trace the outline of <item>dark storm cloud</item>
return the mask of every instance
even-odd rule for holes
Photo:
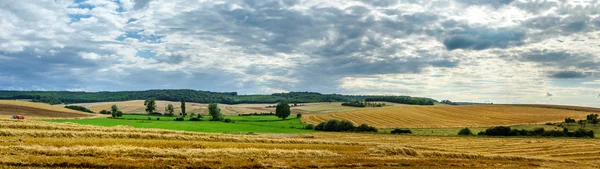
[[[549,77],[554,78],[564,79],[579,78],[584,78],[589,76],[584,73],[575,71],[559,71],[557,72],[553,72],[553,73],[549,75]]]
[[[564,79],[577,78],[582,78],[591,76],[600,72],[597,71],[600,70],[600,61],[597,56],[587,53],[576,53],[564,51],[538,50],[532,50],[524,52],[506,58],[509,59],[513,59],[522,62],[529,62],[536,63],[539,67],[548,68],[552,68],[557,69],[563,71],[551,71],[547,72],[548,77],[553,78],[560,78]]]
[[[444,46],[449,50],[462,49],[478,50],[482,50],[490,48],[505,48],[513,46],[518,46],[523,44],[523,40],[527,37],[525,32],[523,31],[512,29],[500,29],[478,28],[464,27],[462,28],[453,30],[449,32],[450,36],[444,39],[443,42]]]
[[[515,57],[518,61],[533,62],[537,63],[542,66],[547,67],[554,67],[562,69],[571,68],[594,71],[600,70],[600,61],[596,59],[598,59],[598,57],[588,53],[575,53],[564,51],[538,50],[529,50],[531,51],[524,52]]]

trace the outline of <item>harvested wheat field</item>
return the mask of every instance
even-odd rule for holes
[[[7,119],[14,115],[23,115],[27,119],[41,119],[64,118],[75,118],[96,117],[97,115],[86,113],[51,105],[43,103],[37,103],[24,101],[4,100],[0,100],[0,118]]]
[[[322,114],[313,114],[304,116],[303,121],[308,123],[317,124],[331,119],[348,120],[356,124],[366,124],[381,128],[394,128],[398,127],[419,128],[452,127],[478,127],[502,125],[535,124],[549,122],[558,122],[563,121],[565,117],[570,117],[578,119],[584,119],[591,112],[557,109],[522,106],[500,105],[471,105],[467,106],[396,106],[384,108],[369,108],[346,112]]]
[[[499,138],[402,136],[340,133],[320,133],[309,135],[293,135],[275,136],[210,134],[150,129],[136,129],[128,127],[109,127],[87,126],[73,124],[26,121],[2,120],[0,124],[0,165],[8,168],[57,167],[110,168],[290,168],[392,168],[403,167],[426,168],[461,168],[465,167],[524,168],[536,167],[551,168],[589,168],[600,167],[592,160],[599,158],[597,150],[584,148],[600,146],[596,139],[497,139]]]

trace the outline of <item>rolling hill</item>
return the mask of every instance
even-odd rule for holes
[[[499,105],[470,105],[468,106],[395,106],[383,108],[368,108],[357,110],[337,113],[317,114],[311,114],[303,117],[303,121],[314,124],[317,124],[331,119],[348,120],[356,124],[366,124],[381,128],[394,128],[398,127],[419,128],[458,127],[492,126],[501,125],[531,124],[538,123],[563,121],[567,117],[578,119],[585,119],[586,115],[594,112],[579,111],[571,110],[525,106]]]
[[[56,118],[71,118],[94,117],[98,115],[93,114],[85,113],[61,107],[49,105],[48,104],[23,101],[5,100],[0,100],[0,117],[8,119],[13,115],[23,115],[27,119],[33,119]]]

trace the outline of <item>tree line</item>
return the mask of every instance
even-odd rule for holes
[[[300,92],[278,93],[267,95],[255,94],[257,95],[238,95],[237,92],[215,92],[186,89],[162,89],[158,90],[134,91],[122,91],[110,92],[106,91],[98,92],[83,92],[61,91],[14,91],[0,90],[0,99],[4,100],[27,99],[37,102],[42,102],[52,104],[64,104],[119,101],[136,100],[144,100],[148,98],[155,98],[156,100],[175,101],[180,101],[181,98],[186,98],[187,102],[206,103],[239,104],[248,103],[303,103],[326,102],[336,102],[365,101],[385,101],[408,104],[413,104],[432,105],[436,100],[428,98],[423,98],[404,96],[381,96],[359,95],[324,94],[313,92]]]
[[[377,96],[373,97],[369,97],[365,98],[365,101],[369,102],[378,101],[390,102],[403,104],[420,105],[434,105],[434,102],[438,102],[436,100],[429,98],[414,97],[406,96]]]

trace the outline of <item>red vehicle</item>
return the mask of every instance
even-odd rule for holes
[[[15,115],[17,116],[12,116],[12,119],[23,120],[24,118],[24,116],[20,115]]]

